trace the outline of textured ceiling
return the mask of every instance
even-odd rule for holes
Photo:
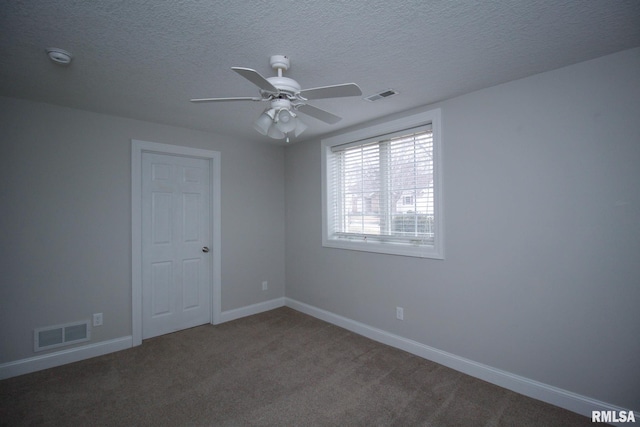
[[[366,121],[469,92],[640,45],[640,0],[537,0],[429,1],[421,0],[281,1],[93,0],[0,0],[0,95],[24,98],[109,114],[216,132],[249,140],[270,141],[253,130],[252,123],[267,105],[256,102],[193,104],[187,100],[194,97],[258,96],[256,87],[229,69],[233,66],[253,68],[266,77],[273,76],[268,56],[281,53],[291,58],[291,69],[285,73],[306,88],[349,82],[358,83],[366,96],[391,87],[401,94],[372,103],[358,97],[317,100],[312,104],[344,117],[337,125],[328,125],[312,118],[304,118],[310,128],[297,139],[304,140]],[[71,67],[61,67],[49,61],[44,51],[50,46],[65,49],[75,54]]]

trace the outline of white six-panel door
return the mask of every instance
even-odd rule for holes
[[[210,286],[211,256],[209,239],[211,235],[210,166],[209,161],[205,159],[143,152],[142,160],[142,339],[147,338],[211,322],[211,290]]]

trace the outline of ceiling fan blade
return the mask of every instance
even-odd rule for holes
[[[252,69],[239,67],[232,67],[232,70],[236,72],[263,90],[270,92],[278,93],[278,89],[274,86],[264,77],[256,71]]]
[[[209,98],[191,99],[190,101],[195,103],[204,102],[209,102],[232,101],[262,101],[263,99],[264,98],[254,97],[229,97],[225,98]]]
[[[357,96],[362,95],[362,92],[358,85],[354,83],[348,83],[336,85],[313,88],[300,91],[301,96],[307,99],[316,99],[340,97]]]
[[[297,107],[297,110],[305,114],[327,123],[332,124],[339,122],[342,118],[326,111],[308,104],[304,104]]]

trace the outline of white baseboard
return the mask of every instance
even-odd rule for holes
[[[488,366],[420,343],[289,298],[283,297],[227,311],[221,312],[221,323],[286,306],[377,341],[408,352],[472,376],[532,398],[546,402],[590,418],[593,411],[629,411],[623,408]],[[133,347],[132,335],[114,339],[11,362],[0,364],[0,380],[111,353]],[[634,411],[636,420],[640,420],[640,412]],[[623,425],[617,422],[612,425]]]
[[[231,310],[223,311],[220,316],[220,323],[222,323],[271,310],[285,306],[285,297],[274,299]]]
[[[591,418],[593,411],[627,411],[630,409],[623,408],[552,386],[479,363],[426,345],[344,317],[333,313],[286,297],[286,306],[374,340],[408,352],[488,382],[535,399],[540,400]],[[640,420],[640,413],[634,411],[636,420]]]
[[[133,336],[127,336],[121,338],[95,343],[19,360],[0,364],[0,380],[38,371],[94,357],[99,356],[133,347]],[[221,313],[221,323],[271,310],[285,305],[285,299],[283,297],[227,311]]]
[[[0,365],[0,379],[4,379],[13,377],[78,361],[126,349],[132,347],[132,336],[127,336],[119,338],[77,347],[6,363]]]

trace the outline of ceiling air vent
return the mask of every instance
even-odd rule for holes
[[[399,94],[396,90],[392,89],[387,89],[385,90],[366,97],[364,99],[371,102],[375,101],[392,96]]]

